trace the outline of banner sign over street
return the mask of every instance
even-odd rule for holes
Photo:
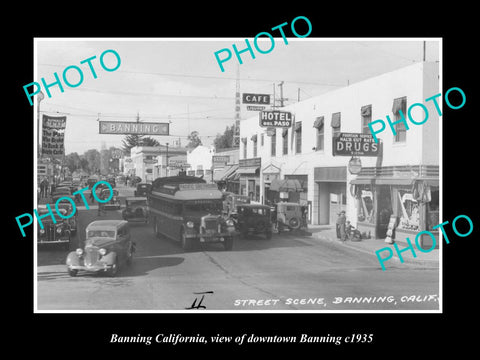
[[[46,115],[43,115],[42,138],[42,155],[50,157],[59,157],[64,156],[65,149],[64,148],[64,136],[66,124],[66,116],[58,117],[54,117]]]
[[[290,112],[274,110],[269,111],[261,111],[259,114],[259,123],[261,127],[291,127],[292,123],[292,113]]]
[[[354,133],[342,133],[337,137],[333,138],[333,156],[370,156],[374,157],[378,155],[378,144],[374,140],[372,134]]]
[[[131,122],[109,121],[99,121],[99,134],[117,134],[126,135],[130,134],[143,135],[169,135],[169,123],[145,122]]]

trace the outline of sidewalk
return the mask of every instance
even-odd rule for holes
[[[357,251],[369,254],[378,259],[375,252],[383,248],[390,248],[393,253],[393,257],[383,263],[387,271],[389,266],[396,265],[394,266],[409,264],[415,266],[429,268],[439,268],[440,253],[438,248],[426,253],[419,251],[415,246],[414,240],[410,239],[417,257],[413,257],[411,249],[401,253],[404,263],[401,262],[394,245],[385,243],[383,239],[363,239],[360,241],[353,241],[347,240],[343,243],[340,239],[337,239],[335,225],[308,225],[308,231],[312,234],[312,238],[337,244],[339,246],[344,246]],[[386,250],[379,253],[382,258],[386,258],[390,253]],[[397,243],[398,248],[401,250],[407,247],[407,243]],[[379,260],[379,266],[381,266]]]

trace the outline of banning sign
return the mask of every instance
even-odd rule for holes
[[[64,148],[64,136],[66,124],[66,116],[60,117],[55,117],[44,115],[43,116],[42,146],[42,155],[53,157],[63,156],[65,151]]]
[[[354,133],[342,133],[337,137],[333,138],[333,156],[378,156],[378,144],[374,140],[372,134]]]
[[[99,121],[99,134],[126,134],[149,135],[169,135],[169,123],[136,122],[103,121]]]
[[[292,113],[284,111],[273,110],[271,111],[261,111],[259,114],[259,123],[261,127],[291,127],[292,123]]]

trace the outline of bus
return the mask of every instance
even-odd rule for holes
[[[204,244],[215,243],[222,243],[225,250],[231,250],[233,246],[233,240],[235,229],[233,221],[222,216],[223,204],[223,194],[218,188],[216,184],[208,184],[200,177],[183,175],[158,178],[153,181],[151,191],[147,194],[150,219],[154,233],[158,237],[163,236],[180,242],[183,249],[189,250]]]

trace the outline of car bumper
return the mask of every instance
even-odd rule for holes
[[[50,240],[38,239],[37,242],[39,244],[53,244],[68,243],[71,241],[67,238],[68,239],[62,239]]]
[[[100,272],[104,271],[105,272],[112,268],[112,264],[102,263],[95,263],[97,264],[89,265],[67,265],[67,266],[69,270],[74,270],[92,272]]]
[[[186,234],[186,237],[192,239],[198,239],[199,243],[224,242],[226,238],[231,237],[235,235],[235,231],[225,231],[227,232],[215,233],[204,233]]]

